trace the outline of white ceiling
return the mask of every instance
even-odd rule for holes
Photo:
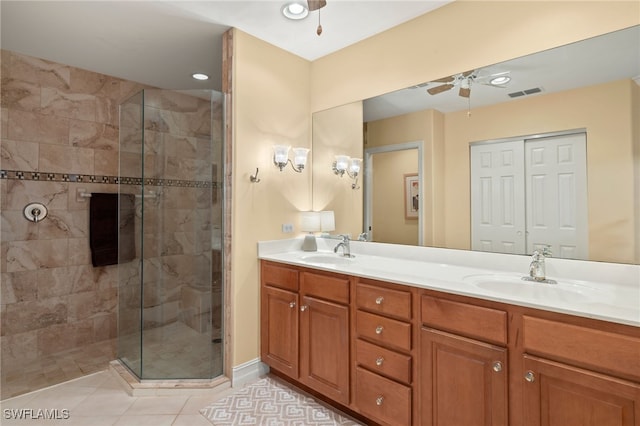
[[[415,0],[411,1],[357,0],[329,0],[321,11],[322,35],[317,37],[318,12],[311,12],[306,19],[299,21],[288,20],[281,15],[281,8],[287,0],[214,1],[45,1],[1,0],[0,5],[1,27],[1,47],[5,49],[163,88],[181,89],[200,88],[220,89],[222,48],[221,43],[222,34],[230,27],[234,27],[308,60],[314,60],[433,10],[454,0]],[[192,72],[205,72],[213,77],[207,82],[196,82],[191,77]]]
[[[497,64],[485,66],[477,70],[479,76],[485,76],[508,71],[512,80],[504,88],[472,83],[470,99],[458,96],[458,87],[435,95],[428,94],[426,89],[438,86],[443,83],[431,83],[397,91],[366,100],[364,104],[364,121],[370,121],[427,109],[436,109],[444,113],[469,109],[520,99],[508,97],[510,93],[537,88],[542,90],[541,95],[618,80],[632,78],[640,85],[640,25],[611,33]]]

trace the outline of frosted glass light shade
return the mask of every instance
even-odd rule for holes
[[[359,173],[361,169],[362,159],[358,158],[352,158],[350,161],[350,172],[353,174],[357,174]]]
[[[293,162],[295,167],[302,169],[306,166],[308,154],[310,150],[311,149],[298,147],[297,148],[293,148],[294,158]]]
[[[334,211],[320,211],[321,227],[321,231],[324,232],[335,231],[335,218]]]
[[[274,162],[279,166],[281,170],[287,164],[288,160],[288,155],[290,146],[284,145],[274,145],[273,150],[274,148]]]
[[[345,155],[336,155],[335,158],[336,163],[335,166],[336,170],[341,171],[346,171],[349,165],[349,163],[350,157]]]
[[[320,212],[301,212],[301,230],[305,232],[317,232],[321,230],[321,219]]]

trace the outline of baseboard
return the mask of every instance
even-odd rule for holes
[[[232,368],[232,388],[240,387],[247,383],[255,380],[269,373],[269,366],[262,362],[259,357],[255,359],[239,365]]]

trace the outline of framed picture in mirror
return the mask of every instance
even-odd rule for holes
[[[405,219],[409,220],[412,219],[418,219],[419,205],[419,182],[417,173],[413,173],[409,174],[404,174],[404,201]]]

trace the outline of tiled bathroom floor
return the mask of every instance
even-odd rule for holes
[[[209,391],[205,394],[200,393],[196,396],[147,396],[133,397],[128,395],[111,371],[105,370],[85,377],[0,402],[0,425],[5,426],[18,425],[23,426],[30,425],[101,426],[105,425],[122,426],[212,426],[200,413],[199,410],[227,394],[231,389]],[[53,412],[58,414],[59,420],[34,420],[16,419],[17,414],[36,416],[38,409],[58,410]]]

